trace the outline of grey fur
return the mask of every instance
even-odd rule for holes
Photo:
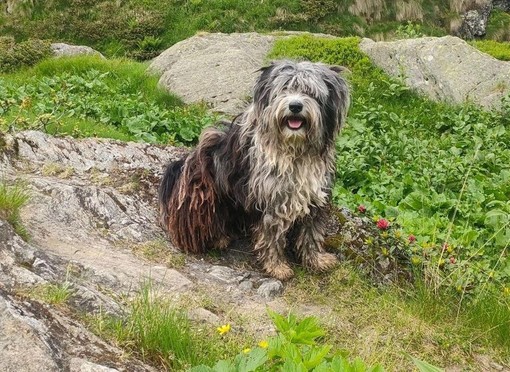
[[[263,69],[254,89],[254,100],[245,113],[224,130],[210,128],[205,131],[195,151],[185,160],[180,179],[164,179],[162,185],[178,184],[174,193],[162,186],[167,198],[161,198],[163,211],[172,216],[171,206],[179,210],[173,214],[174,219],[167,224],[170,234],[173,230],[184,237],[188,234],[204,234],[187,216],[191,213],[210,215],[212,210],[217,217],[212,217],[210,222],[200,221],[211,229],[207,241],[200,242],[200,247],[188,247],[184,244],[184,249],[198,251],[218,241],[226,242],[241,225],[252,233],[255,252],[265,271],[280,279],[287,279],[294,274],[285,257],[285,249],[293,249],[306,268],[317,271],[329,269],[337,262],[335,256],[323,251],[325,213],[330,196],[335,172],[335,140],[345,119],[349,105],[348,84],[337,74],[338,68],[309,62],[279,61]],[[202,203],[204,191],[196,195],[196,191],[212,181],[215,185],[214,195],[207,195],[208,203]],[[189,204],[196,207],[182,207]]]

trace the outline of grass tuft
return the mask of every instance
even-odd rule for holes
[[[233,339],[222,339],[213,328],[207,329],[193,327],[183,310],[177,310],[170,300],[157,294],[151,281],[143,284],[139,293],[131,302],[126,316],[121,318],[101,314],[88,318],[88,322],[97,334],[140,356],[146,362],[164,369],[173,370],[186,370],[193,366],[201,364],[209,364],[224,356],[235,355],[236,351],[234,347],[238,341]]]
[[[22,223],[20,216],[20,209],[29,201],[29,193],[26,189],[26,185],[22,183],[17,183],[13,185],[9,185],[3,180],[0,184],[0,218],[5,220],[11,224],[17,234],[21,236],[25,240],[29,239],[28,233]]]

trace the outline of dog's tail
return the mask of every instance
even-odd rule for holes
[[[168,230],[169,222],[169,216],[168,207],[172,193],[178,180],[181,175],[183,170],[184,160],[183,159],[173,162],[168,165],[161,181],[158,194],[159,196],[160,223],[165,230]]]

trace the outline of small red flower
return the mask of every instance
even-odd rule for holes
[[[358,211],[361,213],[365,213],[366,211],[366,207],[363,205],[359,205],[358,207]]]
[[[451,256],[453,257],[450,257],[450,262],[451,264],[455,264],[456,262],[456,261],[455,257]]]
[[[409,243],[412,243],[416,241],[416,237],[415,236],[411,234],[412,235],[409,235],[408,239]]]
[[[390,225],[389,221],[383,218],[382,218],[377,221],[377,228],[379,228],[381,230],[386,230],[388,229]]]

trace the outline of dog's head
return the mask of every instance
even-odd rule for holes
[[[265,135],[272,136],[279,142],[287,143],[294,147],[302,144],[322,150],[327,146],[332,144],[345,119],[349,104],[349,94],[347,84],[339,74],[342,68],[334,66],[308,62],[279,61],[273,63],[269,66],[261,69],[261,74],[255,85],[254,94],[253,110],[258,119],[257,126]]]

